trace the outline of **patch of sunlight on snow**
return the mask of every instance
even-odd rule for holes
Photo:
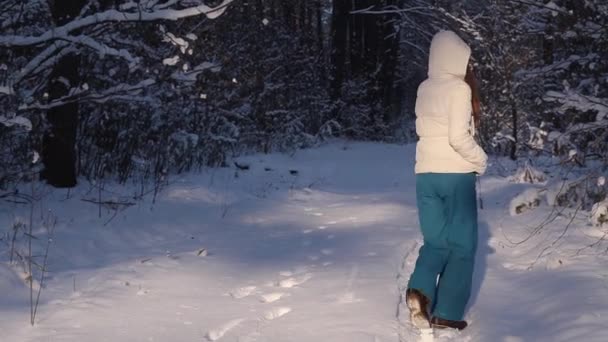
[[[334,228],[359,226],[394,221],[403,216],[404,211],[409,210],[402,205],[393,203],[353,204],[344,203],[343,207],[333,208],[328,206],[313,213],[307,212],[305,208],[299,211],[300,207],[288,204],[273,208],[273,211],[262,211],[249,214],[242,217],[242,222],[246,224],[256,224],[273,225],[289,223],[301,225],[320,227],[326,229],[330,226]]]
[[[172,200],[186,202],[201,202],[209,204],[228,204],[233,201],[233,197],[224,193],[220,193],[204,188],[180,188],[178,187],[167,190],[166,194],[166,198]]]

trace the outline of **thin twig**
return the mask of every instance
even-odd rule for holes
[[[544,248],[543,249],[538,255],[534,262],[528,267],[529,270],[533,268],[536,263],[537,263],[547,250],[554,247],[559,241],[561,241],[566,234],[573,222],[580,209],[582,209],[582,204],[576,208],[576,209],[570,220],[560,235],[549,245]]]

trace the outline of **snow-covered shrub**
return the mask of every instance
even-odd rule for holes
[[[5,116],[0,114],[0,189],[7,189],[10,185],[30,177],[32,169],[32,151],[30,134],[32,130],[32,122],[28,119],[22,116],[11,115]]]
[[[592,177],[586,176],[575,180],[564,180],[554,183],[548,187],[546,194],[547,203],[551,206],[572,207],[579,207],[585,210],[590,210],[594,204],[604,200],[606,197],[607,191],[604,177]]]
[[[540,183],[544,183],[547,181],[547,177],[545,173],[535,168],[527,161],[524,166],[519,168],[513,176],[509,177],[509,180],[514,183],[519,183],[517,184],[526,183],[535,184]]]
[[[382,140],[386,138],[390,132],[389,127],[383,117],[382,109],[377,103],[377,99],[368,89],[373,88],[372,82],[364,77],[359,77],[358,79],[350,80],[344,84],[341,101],[338,105],[339,109],[339,116],[343,130],[343,134],[350,138]]]
[[[541,203],[540,190],[535,188],[530,188],[521,193],[511,200],[509,207],[509,212],[511,216],[515,216],[538,207]]]
[[[584,195],[581,190],[582,189],[579,185],[579,182],[573,181],[564,180],[556,183],[551,186],[547,191],[546,195],[547,203],[551,206],[558,206],[571,207],[575,206],[579,204]]]
[[[499,155],[508,155],[509,151],[511,147],[516,141],[514,137],[509,133],[508,133],[506,129],[497,132],[491,137],[490,144],[493,152]]]
[[[599,202],[594,204],[591,210],[590,216],[590,220],[591,224],[595,227],[603,227],[608,221],[608,200],[603,200],[605,201]]]

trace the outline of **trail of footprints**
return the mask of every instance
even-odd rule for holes
[[[291,271],[284,271],[279,273],[280,279],[273,283],[267,284],[267,286],[273,287],[277,290],[273,292],[264,293],[255,286],[248,286],[237,288],[229,292],[229,295],[236,300],[243,299],[250,296],[257,296],[260,302],[266,304],[271,304],[277,302],[283,298],[290,295],[288,292],[281,290],[285,289],[291,289],[303,284],[312,278],[312,273],[306,273],[306,267],[293,272]],[[241,318],[232,320],[210,331],[206,335],[206,339],[210,341],[215,341],[219,340],[223,337],[231,330],[237,327],[246,321],[246,319]],[[267,310],[259,317],[254,319],[262,324],[279,318],[286,315],[292,311],[292,308],[287,306],[276,306]],[[257,331],[248,335],[257,335]],[[249,340],[250,336],[245,338]],[[258,323],[258,331],[260,325]]]
[[[279,272],[279,280],[265,285],[273,288],[277,291],[267,293],[263,292],[256,286],[248,286],[237,288],[228,293],[234,300],[240,300],[254,295],[258,297],[260,302],[264,304],[273,304],[290,295],[288,291],[290,289],[296,288],[310,280],[313,276],[309,271],[310,267],[302,267],[289,271],[285,271]],[[260,327],[265,323],[275,320],[288,314],[292,311],[292,308],[287,306],[276,306],[267,310],[259,317],[253,320],[259,322],[257,325],[257,330],[243,337],[239,337],[239,341],[253,341],[259,334]],[[207,340],[211,341],[215,341],[219,340],[223,337],[231,330],[237,327],[248,320],[241,318],[232,320],[215,329],[209,331],[206,336]],[[337,225],[338,221],[329,221],[324,225],[317,226],[317,230],[324,230],[333,225]],[[305,211],[314,216],[321,217],[324,213],[316,212],[317,208],[305,208]],[[324,256],[329,256],[333,254],[333,249],[321,249],[320,254]],[[320,255],[311,255],[307,258],[312,261],[316,261],[320,259]],[[304,246],[309,246],[312,241],[305,239],[302,244]],[[303,234],[310,234],[315,230],[307,229],[302,231]],[[328,266],[333,263],[324,261],[323,266]],[[334,239],[334,234],[328,236],[328,240]]]

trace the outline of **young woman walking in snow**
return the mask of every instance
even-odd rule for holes
[[[464,329],[468,324],[463,319],[465,308],[470,296],[474,261],[477,245],[477,216],[476,177],[486,171],[487,155],[472,137],[479,118],[479,104],[473,75],[469,63],[471,48],[452,31],[443,31],[436,34],[431,42],[428,77],[419,87],[416,105],[416,130],[419,137],[416,152],[416,194],[420,225],[424,241],[419,253],[414,272],[409,281],[406,297],[412,323],[419,328],[434,327]]]

